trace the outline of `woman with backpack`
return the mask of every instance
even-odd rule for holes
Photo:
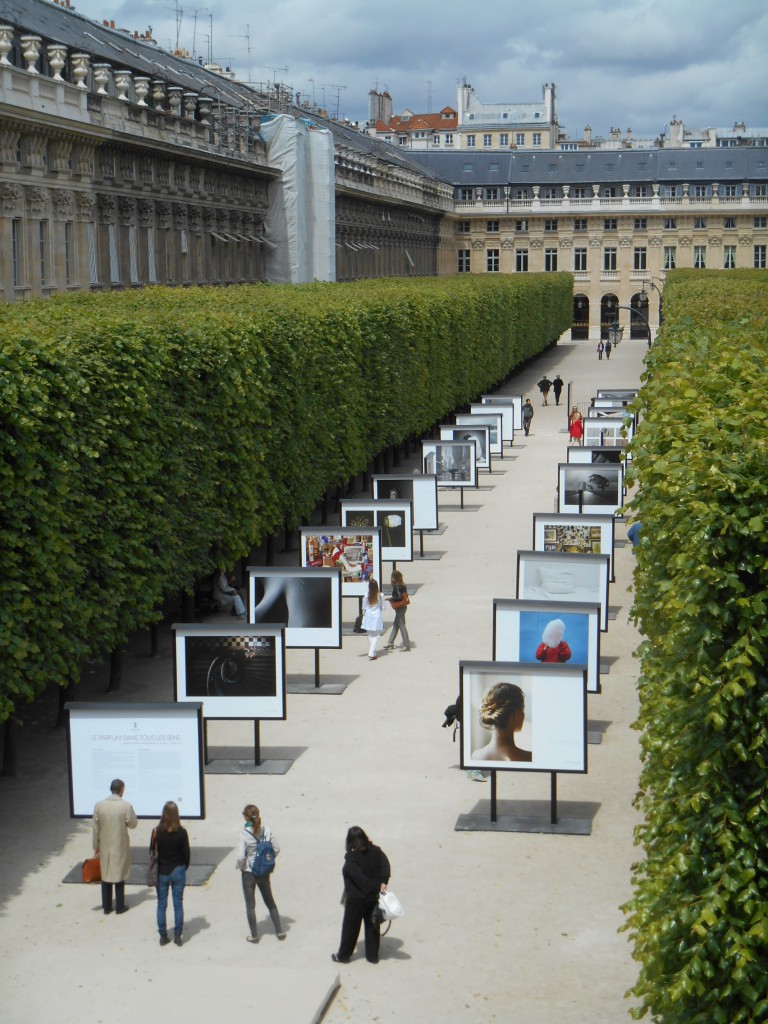
[[[271,873],[274,867],[274,859],[279,852],[279,847],[270,829],[263,824],[258,807],[249,803],[242,812],[245,823],[238,836],[237,845],[237,867],[241,872],[242,886],[250,935],[246,937],[249,942],[258,943],[257,922],[255,908],[255,889],[258,888],[271,917],[277,937],[282,942],[286,937],[271,889]],[[262,844],[271,844],[272,850],[265,846]]]

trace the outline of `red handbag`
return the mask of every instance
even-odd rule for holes
[[[86,884],[100,882],[101,878],[100,861],[99,857],[93,857],[83,861],[82,876],[82,882]]]

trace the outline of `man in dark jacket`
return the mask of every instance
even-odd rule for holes
[[[548,396],[550,389],[552,386],[552,381],[550,380],[544,375],[540,380],[537,385],[543,397],[543,404],[548,406]]]

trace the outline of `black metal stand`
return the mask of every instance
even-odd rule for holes
[[[315,680],[315,688],[320,688],[320,649],[316,647],[314,652]]]
[[[509,814],[499,816],[498,811],[496,770],[490,770],[490,817],[479,814],[466,814],[460,815],[454,827],[456,831],[496,831],[526,833],[540,833],[570,835],[591,835],[592,815],[590,805],[583,805],[589,816],[573,816],[559,817],[557,803],[557,772],[550,772],[550,793],[548,821],[541,813],[543,809],[542,802],[521,801],[518,805],[519,810],[530,812],[526,814]]]

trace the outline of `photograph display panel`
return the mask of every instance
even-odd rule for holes
[[[597,397],[592,400],[592,407],[598,409],[602,409],[611,410],[609,409],[621,410],[626,409],[632,399],[628,398],[622,399],[616,399]]]
[[[339,570],[331,568],[289,568],[248,566],[248,576],[250,619],[252,623],[285,624],[285,648],[341,648],[341,580]]]
[[[342,526],[355,529],[376,527],[380,529],[381,557],[383,561],[413,561],[413,551],[412,506],[408,500],[383,498],[384,499],[341,499],[341,520]]]
[[[639,391],[638,388],[607,388],[603,389],[597,389],[597,397],[599,398],[630,401],[636,397]]]
[[[382,474],[372,476],[374,499],[409,500],[412,506],[412,525],[414,530],[438,530],[438,507],[437,480],[434,474],[403,475],[393,474]]]
[[[460,662],[461,742],[461,767],[465,769],[583,773],[587,771],[586,671],[584,666],[525,664],[500,662]]]
[[[612,582],[614,577],[615,517],[611,514],[593,514],[533,513],[533,550],[538,551],[553,551],[572,554],[609,554],[609,577]]]
[[[204,719],[282,719],[286,718],[285,699],[286,698],[284,626],[263,624],[222,626],[180,624],[173,626],[175,637],[175,699],[179,702],[202,701]]]
[[[443,440],[439,441],[422,442],[422,460],[425,472],[436,476],[438,488],[476,487],[477,481],[476,444],[472,442]]]
[[[503,434],[501,413],[487,413],[484,408],[484,414],[456,414],[455,419],[457,426],[480,426],[489,428],[489,448],[491,455],[503,456]]]
[[[626,447],[632,435],[632,424],[627,425],[623,420],[619,421],[609,418],[587,416],[584,420],[584,445],[588,447]]]
[[[517,583],[516,598],[521,599],[562,603],[573,602],[600,605],[600,619],[601,631],[606,631],[608,622],[609,555],[605,554],[569,554],[554,552],[517,551]]]
[[[604,464],[597,466],[574,463],[559,463],[558,468],[558,504],[560,513],[599,512],[606,514],[615,514],[623,503],[623,476],[624,468],[622,464]]]
[[[599,693],[600,608],[598,604],[566,603],[559,607],[547,602],[494,599],[493,644],[493,660],[520,662],[528,664],[571,664],[587,666],[587,692]]]
[[[335,568],[340,570],[342,597],[364,597],[368,591],[368,582],[372,577],[381,582],[381,541],[379,528],[354,529],[349,527],[332,527],[310,526],[300,528],[301,564],[303,568]]]
[[[504,419],[504,441],[512,444],[515,430],[522,430],[522,415],[523,395],[483,395],[480,400],[483,407],[492,406],[502,412]],[[475,408],[471,405],[470,412]],[[511,413],[509,410],[511,405]]]
[[[74,703],[67,704],[69,716],[67,740],[68,744],[70,811],[73,817],[91,817],[96,803],[109,796],[111,780],[119,778],[126,783],[126,795],[139,817],[159,818],[164,804],[170,798],[177,803],[183,818],[203,818],[205,814],[203,766],[202,711],[200,702],[185,704],[158,703],[154,704]]]
[[[618,464],[622,463],[625,457],[624,449],[617,448],[572,446],[567,449],[567,463],[578,463],[595,465]]]
[[[440,426],[441,440],[452,440],[469,443],[474,442],[476,446],[476,460],[478,469],[489,469],[491,462],[489,437],[491,428],[483,426],[462,426],[451,424]]]

